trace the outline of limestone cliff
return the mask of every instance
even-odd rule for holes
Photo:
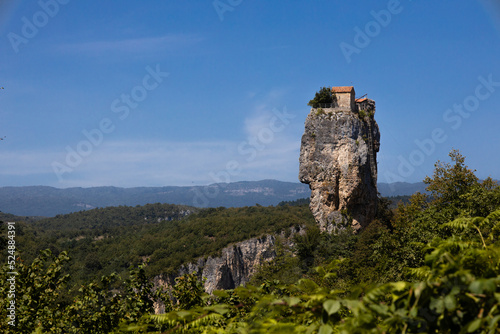
[[[310,208],[321,229],[331,232],[344,227],[346,223],[352,219],[352,226],[357,230],[364,227],[371,222],[376,213],[377,205],[377,169],[376,154],[379,150],[380,135],[378,126],[374,118],[375,110],[375,102],[366,98],[357,100],[351,105],[341,106],[333,105],[328,108],[312,108],[305,122],[305,129],[301,143],[299,180],[310,185],[311,193]],[[354,97],[354,89],[350,87],[352,91]]]
[[[235,244],[222,249],[221,256],[216,257],[200,258],[195,262],[182,266],[175,275],[160,275],[154,278],[154,282],[155,286],[171,287],[175,285],[175,278],[188,273],[196,272],[200,280],[204,279],[204,288],[207,293],[211,293],[215,290],[227,289],[231,289],[247,283],[260,265],[275,258],[276,257],[275,246],[278,237],[287,245],[292,246],[292,235],[304,233],[303,227],[292,227],[287,238],[283,232],[280,236],[266,235],[259,238],[253,238]],[[155,305],[156,313],[163,312],[161,305]]]

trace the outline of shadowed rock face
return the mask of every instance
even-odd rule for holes
[[[376,154],[379,150],[380,136],[378,125],[373,117],[375,110],[373,106],[373,110],[359,112],[334,108],[321,110],[313,108],[307,117],[305,123],[305,130],[301,142],[299,179],[303,183],[309,184],[311,191],[311,197],[310,208],[318,224],[323,231],[333,232],[346,227],[346,223],[352,218],[352,225],[354,229],[358,230],[369,224],[375,216],[377,207],[377,169]]]
[[[260,266],[276,257],[275,245],[279,236],[281,242],[290,247],[293,245],[293,235],[306,233],[303,227],[297,226],[289,229],[288,233],[283,232],[277,236],[273,235],[265,235],[259,238],[253,238],[229,246],[221,250],[221,256],[204,258],[200,258],[195,262],[181,266],[176,274],[164,274],[156,276],[153,280],[154,286],[167,288],[175,286],[175,278],[190,273],[197,273],[198,278],[203,282],[204,288],[207,293],[211,293],[215,290],[233,289],[239,286],[247,283]],[[164,313],[164,305],[160,302],[155,302],[155,314]]]
[[[181,266],[176,274],[172,275],[160,275],[155,278],[155,284],[165,286],[171,286],[175,285],[175,278],[190,273],[196,272],[198,277],[204,281],[204,287],[206,292],[211,293],[215,290],[224,289],[232,289],[248,282],[253,273],[256,271],[257,267],[268,261],[272,260],[276,255],[274,248],[276,237],[272,235],[266,235],[259,238],[254,238],[243,241],[222,249],[221,256],[217,257],[200,258],[195,262]]]
[[[257,269],[262,264],[273,259],[276,255],[274,248],[276,240],[275,236],[267,235],[260,238],[253,238],[236,244],[223,249],[220,257],[199,258],[196,262],[183,265],[176,274],[170,275],[160,275],[154,278],[154,284],[158,287],[173,287],[175,284],[175,278],[190,273],[197,273],[198,278],[203,282],[204,288],[207,293],[211,293],[215,290],[232,289],[247,283],[252,275]],[[158,301],[155,305],[155,314],[164,313],[164,304]]]

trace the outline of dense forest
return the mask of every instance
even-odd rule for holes
[[[437,161],[433,175],[424,179],[429,194],[416,193],[393,209],[389,200],[380,197],[377,218],[358,235],[347,228],[336,234],[321,233],[314,223],[306,203],[283,203],[277,207],[216,208],[200,210],[192,208],[156,204],[143,207],[106,208],[34,222],[16,223],[16,241],[19,245],[16,261],[16,327],[12,329],[5,320],[0,325],[4,331],[28,333],[358,333],[497,333],[500,329],[500,186],[490,178],[481,182],[465,164],[465,158],[456,151],[451,151],[451,163]],[[204,293],[201,282],[192,274],[177,278],[175,287],[165,290],[154,290],[149,277],[163,270],[169,270],[196,257],[215,254],[225,245],[258,235],[277,232],[298,224],[306,226],[306,234],[294,236],[294,246],[276,245],[276,259],[261,267],[249,285],[208,295]],[[4,267],[0,288],[3,297],[13,288],[9,281],[9,267]],[[153,300],[164,301],[166,313],[153,315]],[[7,320],[9,298],[0,300],[2,317]],[[2,252],[6,255],[8,242],[4,242]]]
[[[67,287],[77,287],[91,280],[114,273],[122,277],[126,276],[130,267],[134,267],[147,262],[145,272],[149,277],[163,273],[172,273],[183,264],[191,262],[197,258],[217,255],[220,250],[230,244],[265,234],[277,233],[292,226],[314,226],[314,220],[306,206],[281,205],[277,207],[210,208],[206,209],[157,203],[133,207],[124,206],[103,208],[63,215],[28,223],[19,222],[16,227],[18,251],[22,259],[31,263],[41,251],[47,249],[56,256],[67,250],[71,258],[62,273],[70,275]],[[76,292],[66,290],[64,296],[71,297]]]

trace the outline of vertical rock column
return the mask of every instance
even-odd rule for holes
[[[368,113],[331,108],[327,109],[317,109],[313,108],[307,117],[305,123],[305,130],[301,142],[299,179],[303,183],[309,184],[311,191],[311,197],[310,208],[321,230],[331,233],[344,228],[350,223],[354,229],[358,230],[368,225],[374,218],[377,208],[377,169],[376,154],[379,150],[380,136],[379,129],[374,117],[374,109]]]

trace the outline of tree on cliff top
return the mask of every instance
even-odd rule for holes
[[[319,91],[315,93],[315,95],[314,99],[310,100],[308,104],[308,106],[310,106],[314,108],[318,108],[321,104],[327,104],[332,103],[336,100],[336,96],[332,93],[331,87],[321,87]]]

